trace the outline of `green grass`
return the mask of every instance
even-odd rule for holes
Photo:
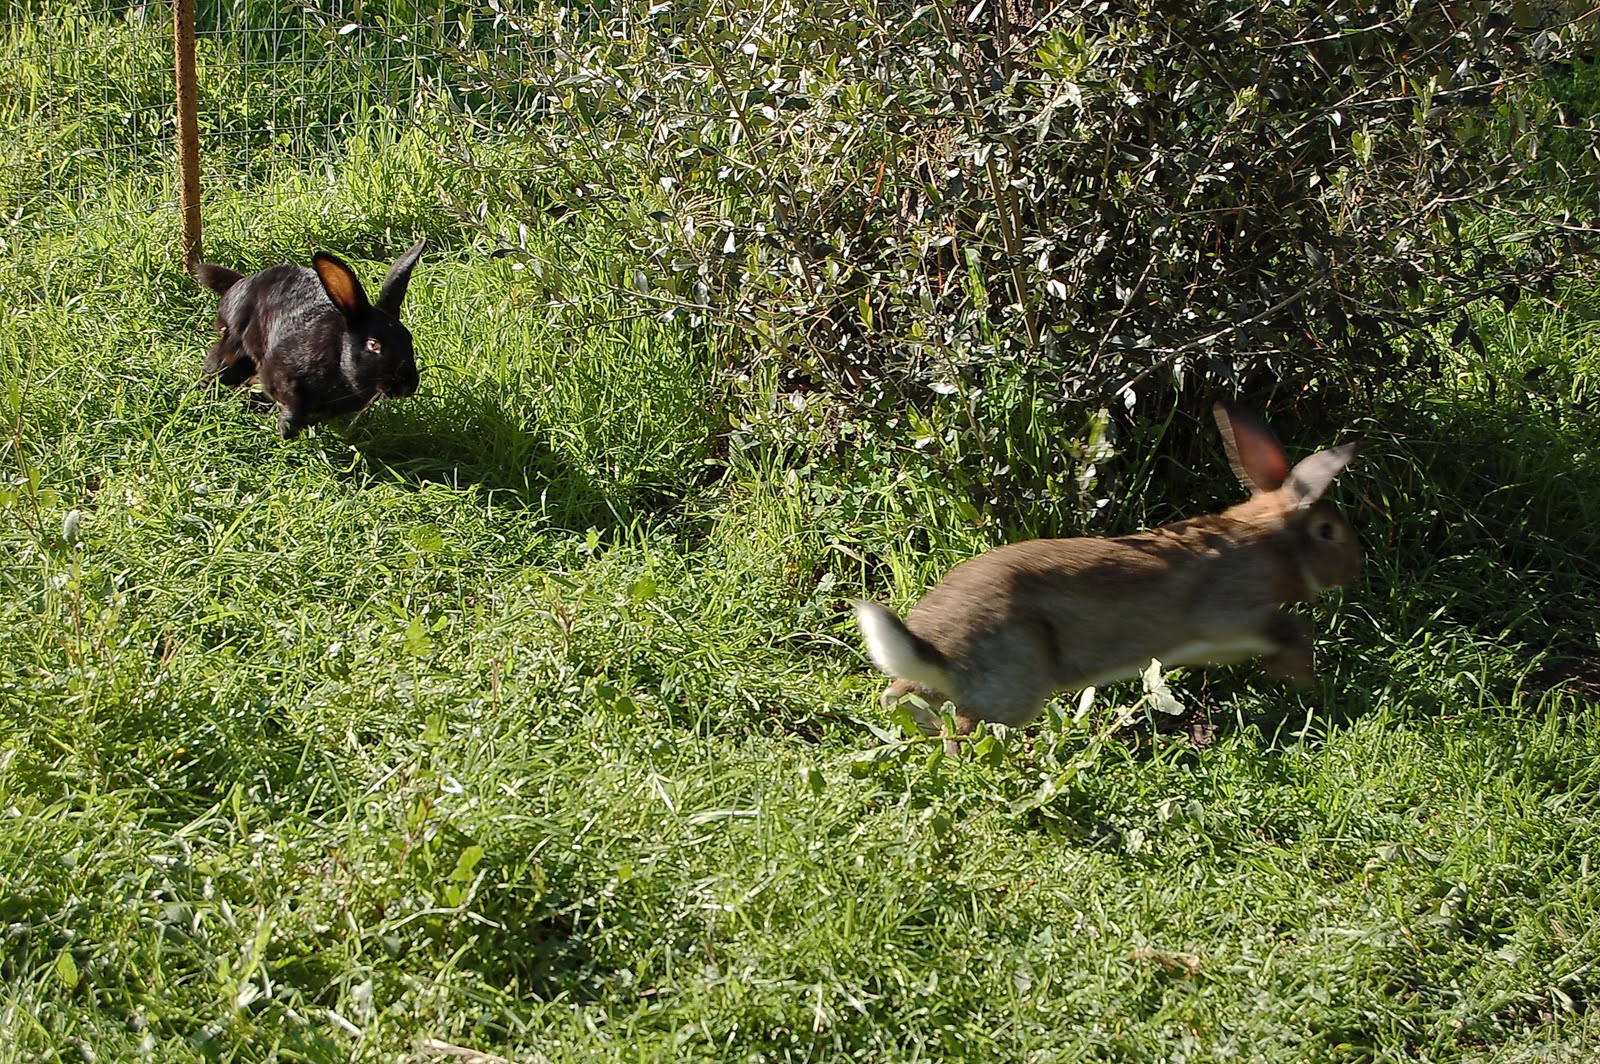
[[[109,175],[103,193],[38,207],[37,228],[0,244],[0,1060],[427,1060],[427,1039],[522,1060],[1589,1060],[1600,1045],[1588,998],[1600,983],[1600,670],[1596,639],[1600,353],[1591,291],[1484,322],[1489,348],[1414,379],[1349,426],[1374,442],[1337,491],[1370,551],[1365,581],[1315,606],[1321,681],[1302,695],[1270,685],[1253,666],[1176,675],[1178,696],[1219,729],[1208,746],[1148,725],[1110,727],[1138,693],[1123,687],[953,759],[884,718],[844,604],[858,594],[909,604],[954,561],[1033,526],[1015,500],[973,511],[967,486],[933,477],[913,423],[879,439],[832,439],[828,410],[726,379],[729,338],[645,311],[627,294],[628,236],[598,216],[534,226],[517,256],[486,256],[487,220],[446,208],[472,190],[418,138],[370,136],[332,170],[223,194],[208,206],[210,255],[251,269],[327,247],[351,254],[370,281],[418,234],[433,240],[406,304],[425,370],[420,394],[285,443],[238,399],[195,386],[214,302],[176,266],[174,222],[139,171]],[[1159,470],[1132,509],[1162,517],[1206,506],[1228,493],[1216,469]],[[1033,418],[1018,395],[1005,456],[1032,462],[1072,427]],[[1281,424],[1300,451],[1331,441]]]

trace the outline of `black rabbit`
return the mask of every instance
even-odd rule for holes
[[[359,281],[347,265],[332,254],[315,253],[312,268],[281,264],[248,276],[207,262],[197,265],[196,278],[221,296],[216,322],[220,334],[207,355],[203,372],[226,386],[239,387],[256,378],[264,395],[279,408],[278,433],[290,439],[310,424],[360,410],[375,401],[410,396],[420,383],[411,334],[397,319],[411,274],[427,242],[419,239],[388,271],[376,302],[370,304]]]

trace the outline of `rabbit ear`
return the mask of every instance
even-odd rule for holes
[[[196,266],[195,275],[200,282],[220,295],[226,294],[229,289],[243,279],[245,275],[236,271],[214,264],[201,262]]]
[[[1272,491],[1283,485],[1291,474],[1287,458],[1275,437],[1267,427],[1253,415],[1230,403],[1218,402],[1213,410],[1232,469],[1245,487],[1256,493]]]
[[[1302,510],[1312,505],[1321,497],[1334,480],[1363,449],[1365,441],[1355,441],[1318,452],[1305,458],[1294,467],[1284,488],[1292,506]]]
[[[348,266],[336,256],[322,252],[313,254],[313,266],[328,296],[334,305],[350,323],[355,324],[365,319],[371,308],[360,282]]]
[[[426,245],[426,237],[414,244],[393,266],[388,272],[382,285],[376,306],[392,316],[398,318],[401,304],[407,292],[410,276]]]

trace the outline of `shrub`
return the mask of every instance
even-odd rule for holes
[[[1086,439],[1139,404],[1157,425],[1174,399],[1197,408],[1221,390],[1261,403],[1367,399],[1389,379],[1424,367],[1444,339],[1481,347],[1474,309],[1550,290],[1590,245],[1589,220],[1548,208],[1592,156],[1542,150],[1559,117],[1542,80],[1591,34],[1557,7],[1504,14],[1479,5],[1067,0],[1042,14],[1015,4],[885,4],[859,0],[738,6],[712,3],[613,5],[597,32],[592,11],[540,8],[494,49],[464,56],[472,94],[516,92],[542,181],[527,186],[524,212],[641,201],[655,212],[616,213],[645,260],[629,284],[657,310],[710,328],[737,374],[828,397],[829,419],[872,424],[911,409],[951,445],[929,449],[981,481],[1004,471],[1013,490],[1036,491],[1090,460],[1092,448],[1059,443]],[[518,46],[541,51],[547,62],[507,78],[504,56]]]

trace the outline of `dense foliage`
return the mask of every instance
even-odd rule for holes
[[[1552,10],[1448,4],[1064,3],[1039,11],[1004,3],[918,5],[833,0],[820,4],[622,6],[599,28],[578,9],[550,9],[514,20],[474,67],[488,93],[516,85],[520,112],[568,179],[538,186],[532,200],[544,209],[608,203],[620,182],[658,190],[661,212],[640,296],[760,331],[764,357],[868,402],[884,379],[969,391],[1018,361],[1075,401],[1132,400],[1159,381],[1201,377],[1200,389],[1317,389],[1342,395],[1399,370],[1427,325],[1448,322],[1489,297],[1513,304],[1523,290],[1546,292],[1587,247],[1589,219],[1538,210],[1593,158],[1543,149],[1559,119],[1541,79],[1571,57],[1579,29]],[[543,60],[505,79],[491,60],[532,43]]]
[[[480,143],[468,154],[508,213],[497,237],[516,242],[532,220],[598,215],[627,236],[638,258],[614,280],[645,308],[708,330],[735,378],[774,384],[793,399],[776,413],[744,412],[757,435],[827,444],[904,416],[975,503],[1006,513],[1060,499],[1080,513],[1099,459],[1138,422],[1163,424],[1173,403],[1198,412],[1220,391],[1309,413],[1368,405],[1394,375],[1433,369],[1446,342],[1484,352],[1476,317],[1487,306],[1508,307],[1580,271],[1594,233],[1590,207],[1571,192],[1596,172],[1551,91],[1588,34],[1567,9],[1445,4],[1185,3],[921,4],[831,0],[763,5],[630,3],[598,9],[532,5],[493,22],[455,22],[460,68],[438,86],[516,144],[503,171]]]

